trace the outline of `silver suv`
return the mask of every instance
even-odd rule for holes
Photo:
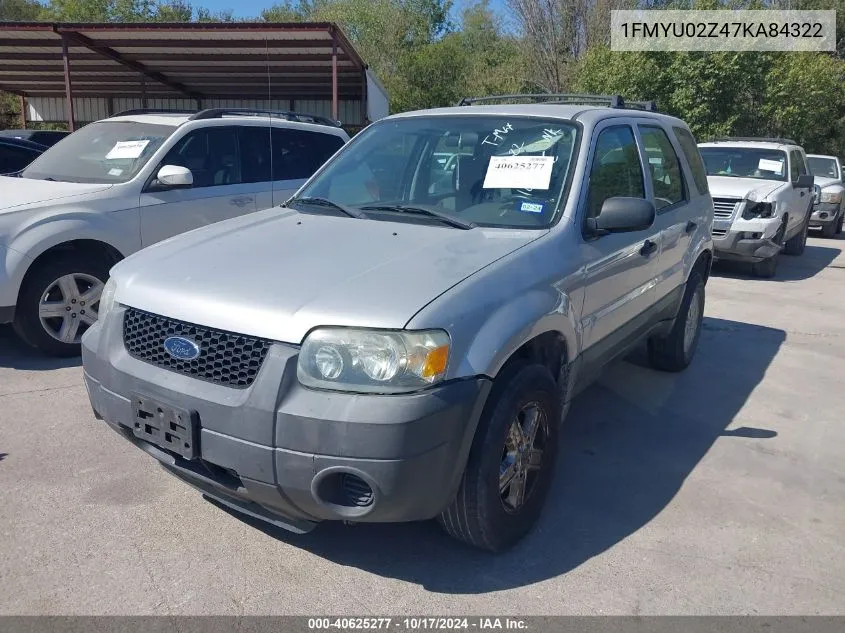
[[[438,519],[448,533],[472,545],[494,551],[506,548],[527,533],[538,517],[553,476],[560,426],[572,399],[608,363],[645,339],[654,368],[679,372],[691,362],[699,337],[712,255],[712,202],[695,140],[684,121],[614,98],[607,108],[594,106],[595,98],[566,95],[556,103],[466,105],[396,115],[369,126],[313,176],[284,206],[202,228],[150,247],[113,267],[101,301],[99,320],[83,337],[84,376],[95,414],[177,476],[225,506],[297,532],[309,531],[318,521],[387,522]]]

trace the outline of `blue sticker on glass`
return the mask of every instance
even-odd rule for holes
[[[544,203],[521,202],[518,206],[518,210],[522,212],[531,213],[542,213],[544,209]]]

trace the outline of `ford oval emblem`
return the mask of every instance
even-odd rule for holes
[[[164,340],[163,347],[167,353],[176,360],[187,361],[193,360],[199,357],[201,350],[198,344],[192,340],[179,336],[171,336]]]

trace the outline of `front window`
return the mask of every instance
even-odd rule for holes
[[[700,152],[705,164],[707,175],[750,178],[783,181],[787,181],[787,159],[784,151],[755,148],[729,147],[699,147]]]
[[[66,182],[107,184],[126,182],[136,175],[160,146],[176,130],[173,126],[149,124],[130,121],[102,121],[87,125],[70,135],[48,150],[27,167],[20,175],[25,178]]]
[[[365,130],[290,203],[299,210],[313,210],[303,199],[321,199],[363,212],[369,219],[423,222],[433,218],[403,211],[429,212],[476,226],[538,228],[550,226],[560,208],[573,161],[577,135],[577,126],[558,120],[518,117],[464,116],[418,117],[383,121]]]
[[[836,160],[831,158],[813,157],[808,157],[811,172],[814,176],[818,176],[826,178],[839,179],[839,168]]]

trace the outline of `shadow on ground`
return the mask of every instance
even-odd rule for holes
[[[780,254],[776,274],[772,279],[758,279],[762,282],[775,282],[798,281],[811,278],[832,264],[837,257],[841,254],[843,249],[839,245],[843,243],[831,237],[831,239],[823,241],[836,246],[820,246],[808,243],[803,254],[797,257]],[[718,261],[713,267],[713,274],[718,276],[745,279],[751,278],[756,279],[751,270],[751,264],[727,261]]]
[[[465,594],[495,591],[527,585],[562,575],[605,551],[649,523],[671,501],[693,469],[716,441],[762,441],[776,435],[776,431],[744,427],[726,430],[764,375],[785,339],[784,331],[726,320],[705,318],[698,354],[686,373],[665,375],[643,367],[643,351],[607,368],[601,380],[578,397],[565,423],[559,467],[544,513],[537,528],[511,551],[495,556],[469,549],[445,537],[435,522],[410,524],[345,526],[337,523],[324,523],[309,534],[300,537],[247,518],[247,522],[267,534],[337,563],[424,586],[434,592]]]
[[[7,325],[0,325],[0,367],[24,370],[51,370],[60,368],[81,366],[81,357],[69,358],[51,358],[24,343],[18,338],[11,326]]]

